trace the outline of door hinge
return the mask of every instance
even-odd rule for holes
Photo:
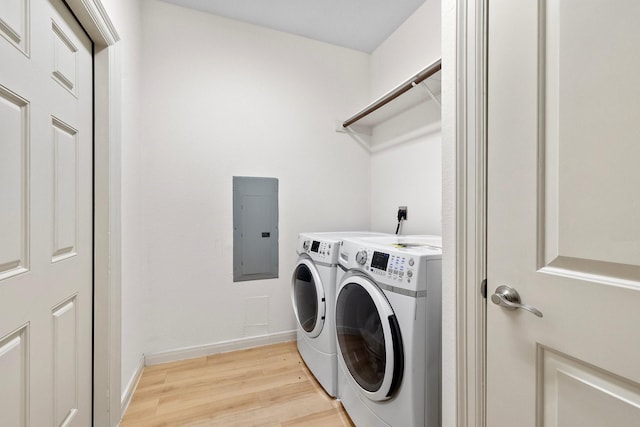
[[[486,299],[487,297],[487,279],[485,279],[481,282],[480,291],[482,296]]]

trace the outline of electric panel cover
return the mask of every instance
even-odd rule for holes
[[[233,177],[233,206],[234,246],[233,250],[234,282],[242,281],[278,278],[278,180],[274,178],[250,177]]]

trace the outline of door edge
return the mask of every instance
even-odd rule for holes
[[[99,158],[107,161],[94,162],[94,220],[93,243],[94,247],[93,340],[93,425],[97,427],[118,425],[122,416],[121,387],[121,303],[120,249],[121,245],[120,227],[121,223],[120,212],[121,195],[120,184],[120,115],[115,113],[121,104],[120,87],[120,70],[116,52],[120,38],[112,21],[100,0],[66,0],[67,4],[91,39],[94,44],[93,56],[94,66],[94,159]]]

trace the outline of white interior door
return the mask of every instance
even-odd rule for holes
[[[92,132],[92,47],[90,41],[61,0],[1,0],[0,8],[0,423],[3,427],[34,426],[91,426],[92,365]]]
[[[640,426],[640,152],[640,2],[632,0],[489,0],[488,203],[488,292],[490,297],[501,284],[517,289],[523,302],[536,307],[545,315],[540,318],[522,309],[510,310],[488,301],[487,427],[539,426],[586,427]]]

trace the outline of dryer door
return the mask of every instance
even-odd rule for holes
[[[324,288],[317,269],[312,260],[305,258],[299,260],[294,270],[291,287],[292,303],[299,326],[306,335],[312,338],[318,336],[322,330],[324,325],[326,308]]]
[[[343,370],[349,379],[355,382],[365,396],[374,401],[385,400],[393,396],[401,381],[404,368],[404,356],[402,340],[397,320],[392,308],[381,290],[367,277],[355,275],[345,277],[339,286],[336,304],[336,323],[339,360]]]

